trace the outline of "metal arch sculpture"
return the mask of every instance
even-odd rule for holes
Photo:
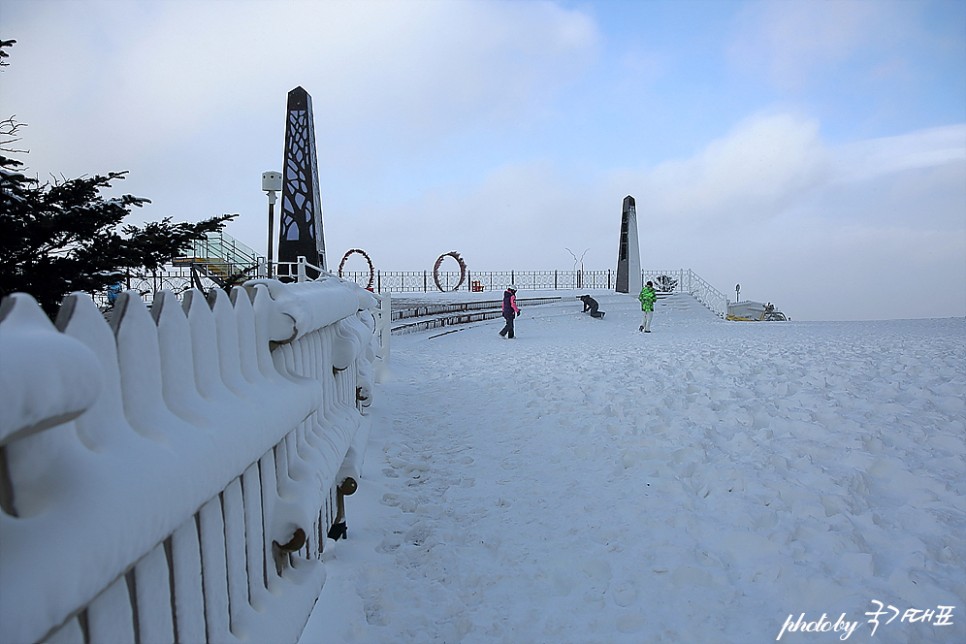
[[[439,256],[435,263],[433,273],[434,281],[439,291],[445,292],[444,287],[440,284],[439,269],[441,264],[446,257],[452,257],[457,261],[460,267],[460,278],[458,283],[451,291],[459,290],[466,278],[466,272],[467,268],[465,263],[458,252],[454,251],[450,251]]]
[[[365,251],[357,248],[354,248],[347,251],[344,255],[338,267],[338,275],[341,279],[343,276],[343,268],[350,255],[355,254],[360,254],[367,262],[369,270],[369,279],[366,288],[368,290],[372,290],[374,282],[374,267],[371,259]]]

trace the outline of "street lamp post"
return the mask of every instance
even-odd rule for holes
[[[575,276],[575,287],[580,288],[578,275],[577,270],[578,259],[574,253],[570,249],[565,247],[565,249],[572,257],[574,261],[573,268]]]
[[[274,219],[274,206],[276,202],[276,193],[282,189],[282,173],[271,171],[262,172],[262,190],[267,194],[269,203],[268,218],[267,263],[267,277],[273,278],[273,256],[274,252],[273,241]]]
[[[564,248],[570,253],[574,260],[574,267],[576,286],[578,289],[582,287],[583,262],[583,258],[589,250],[589,248],[584,250],[579,259],[577,257],[574,252],[568,248]],[[577,268],[579,262],[580,268],[578,272]]]

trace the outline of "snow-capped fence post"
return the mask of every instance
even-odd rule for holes
[[[391,293],[387,291],[386,293],[377,295],[378,306],[375,312],[375,334],[378,340],[376,351],[376,382],[384,382],[387,374],[390,355],[390,339],[392,320],[391,299]]]
[[[287,284],[267,279],[254,280],[230,292],[188,290],[180,301],[168,291],[156,293],[150,311],[136,291],[119,294],[109,324],[88,295],[75,294],[66,299],[54,326],[29,295],[15,294],[0,302],[0,619],[4,638],[15,642],[66,641],[296,642],[326,579],[320,558],[330,528],[345,517],[344,497],[360,476],[368,433],[377,346],[374,294],[327,274],[318,280]]]

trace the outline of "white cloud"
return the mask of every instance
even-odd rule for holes
[[[738,19],[728,52],[732,61],[744,69],[762,69],[778,87],[789,90],[801,90],[831,66],[840,65],[859,56],[871,44],[894,43],[901,39],[908,28],[907,9],[902,3],[843,0],[831,2],[816,2],[808,0],[789,0],[781,2],[756,2],[747,4]],[[875,66],[881,74],[883,68],[880,63]]]
[[[822,142],[816,121],[786,114],[751,118],[691,158],[645,169],[638,174],[638,213],[644,213],[659,241],[650,249],[651,260],[664,266],[681,257],[677,264],[692,266],[715,284],[740,282],[759,289],[748,297],[776,300],[805,319],[846,319],[964,315],[966,306],[966,124],[835,146]],[[898,309],[896,292],[901,294],[906,308]]]
[[[731,225],[774,217],[790,202],[821,180],[825,152],[819,137],[819,127],[816,121],[787,114],[754,116],[741,123],[725,136],[709,143],[704,150],[689,159],[669,161],[645,171],[637,187],[649,209],[658,218],[682,223]]]
[[[954,211],[955,200],[963,196],[966,161],[966,125],[933,128],[901,135],[834,145],[822,140],[818,120],[789,113],[773,113],[751,116],[689,158],[667,161],[654,166],[615,173],[610,180],[613,193],[626,191],[638,195],[639,208],[653,217],[657,225],[688,228],[711,226],[717,232],[723,226],[751,227],[767,220],[790,216],[813,205],[836,211],[835,199],[847,203],[849,208],[876,213],[884,207],[913,209],[924,198],[923,187],[927,185],[933,206],[940,207],[942,195],[955,196],[940,208]],[[918,221],[919,215],[908,215]]]
[[[473,270],[545,269],[570,265],[565,247],[593,247],[594,253],[588,253],[588,262],[609,263],[611,254],[616,251],[620,220],[620,198],[607,203],[594,202],[586,183],[572,180],[563,169],[549,162],[505,164],[495,168],[478,182],[474,181],[429,190],[413,199],[393,205],[380,204],[372,214],[378,221],[378,234],[373,235],[372,218],[335,224],[330,229],[342,238],[342,245],[351,245],[353,240],[366,239],[372,255],[384,267],[407,270],[429,267],[439,254],[451,250],[459,251]],[[610,216],[598,216],[602,209]]]
[[[24,121],[37,124],[32,162],[44,174],[56,155],[47,148],[69,149],[92,166],[114,165],[112,152],[122,146],[127,158],[158,151],[158,147],[201,148],[212,130],[229,122],[236,126],[237,146],[245,145],[244,133],[273,113],[282,124],[286,92],[299,84],[312,93],[320,142],[333,154],[370,162],[388,154],[401,156],[394,146],[433,145],[436,140],[480,123],[534,118],[542,101],[580,74],[595,58],[598,34],[588,17],[550,3],[436,2],[293,2],[38,3],[18,4],[8,27],[19,40],[5,83],[7,96],[24,97]]]
[[[869,180],[881,176],[922,168],[928,168],[966,161],[966,124],[949,125],[896,136],[859,141],[841,146],[833,159],[834,168],[831,174],[837,181],[850,182]]]

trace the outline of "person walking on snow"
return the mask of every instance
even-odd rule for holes
[[[520,312],[519,308],[516,302],[515,294],[517,289],[514,285],[509,285],[504,293],[502,308],[502,315],[506,321],[505,325],[499,333],[500,336],[510,339],[514,339],[514,318],[518,316]]]
[[[639,331],[650,333],[650,324],[654,309],[654,304],[657,298],[656,292],[651,281],[647,281],[645,285],[638,296],[642,306],[643,318]]]

